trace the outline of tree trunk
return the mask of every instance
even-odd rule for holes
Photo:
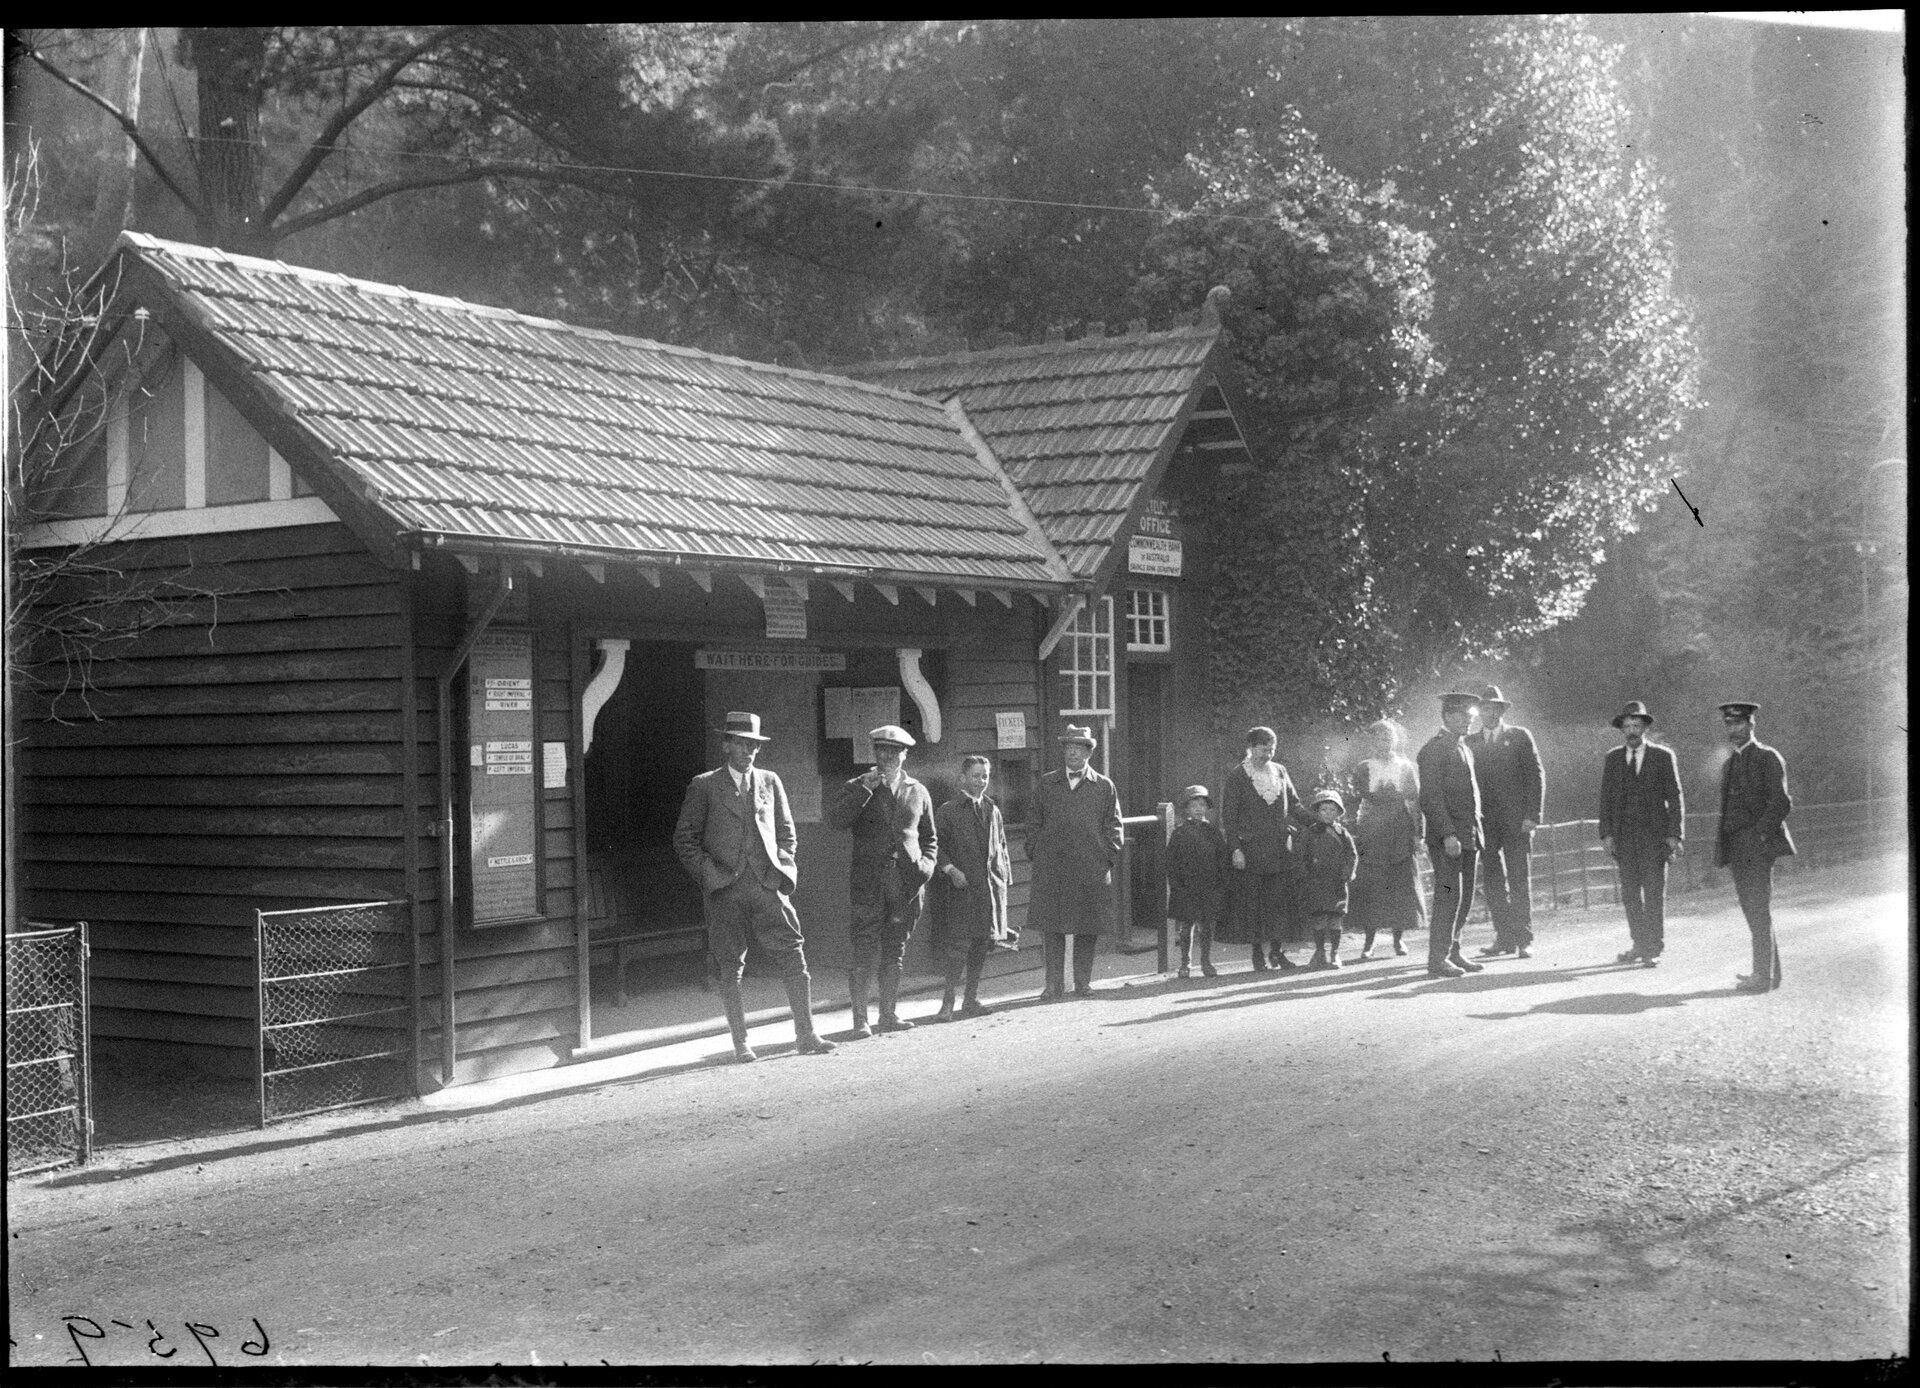
[[[81,263],[91,265],[103,262],[118,234],[128,226],[131,219],[139,152],[131,141],[127,141],[122,156],[103,162]],[[138,123],[141,100],[143,70],[147,44],[147,29],[137,28],[125,31],[124,41],[127,49],[119,90],[108,93],[132,122]]]
[[[198,132],[195,148],[204,214],[198,231],[204,241],[219,248],[250,254],[270,254],[274,241],[260,220],[263,151],[259,131],[268,30],[261,28],[200,28],[182,30],[182,56],[197,72]]]

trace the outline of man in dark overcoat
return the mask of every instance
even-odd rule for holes
[[[722,733],[727,763],[690,781],[672,840],[677,858],[701,885],[710,957],[719,976],[719,987],[737,1059],[743,1063],[757,1059],[748,1042],[741,982],[750,941],[757,942],[783,975],[801,1053],[824,1054],[835,1047],[815,1034],[803,936],[791,896],[797,885],[797,832],[783,783],[775,773],[754,767],[755,757],[766,742],[757,713],[728,712]]]
[[[989,758],[975,753],[961,759],[961,793],[936,808],[935,816],[939,850],[938,864],[930,895],[935,948],[945,958],[947,977],[937,1021],[952,1021],[955,999],[964,972],[964,1000],[958,1015],[969,1017],[989,1016],[993,1010],[979,1001],[978,990],[985,961],[992,948],[1017,949],[1017,933],[1011,928],[1008,912],[1011,862],[1001,809],[987,791],[992,773]]]
[[[1119,935],[1119,919],[1112,886],[1114,869],[1122,853],[1125,837],[1116,785],[1089,764],[1097,742],[1090,727],[1069,725],[1060,739],[1065,767],[1040,776],[1029,817],[1027,840],[1032,873],[1027,925],[1042,936],[1046,972],[1042,1001],[1064,998],[1066,937],[1073,936],[1073,970],[1075,995],[1089,997],[1098,937]]]
[[[1464,742],[1479,700],[1471,694],[1449,693],[1441,696],[1443,728],[1420,749],[1417,759],[1426,842],[1432,864],[1433,902],[1430,912],[1429,974],[1443,978],[1482,970],[1483,966],[1464,957],[1462,935],[1471,906],[1476,862],[1483,840],[1481,805],[1472,751]]]
[[[1654,717],[1641,701],[1633,701],[1611,723],[1624,734],[1623,744],[1609,751],[1604,759],[1598,832],[1608,853],[1615,859],[1631,943],[1617,962],[1655,966],[1664,947],[1664,895],[1668,862],[1683,850],[1684,800],[1674,752],[1647,739]]]
[[[870,732],[876,765],[838,787],[827,817],[835,827],[853,831],[850,872],[852,966],[848,976],[854,1037],[871,1036],[866,1017],[869,982],[878,973],[879,1031],[909,1031],[913,1025],[897,1016],[898,995],[906,948],[923,907],[925,888],[936,869],[938,848],[931,796],[924,785],[904,771],[904,758],[915,739],[898,725],[885,725]]]
[[[1751,936],[1752,973],[1737,977],[1742,991],[1763,992],[1780,987],[1781,971],[1771,912],[1773,864],[1778,857],[1793,855],[1796,851],[1785,821],[1791,809],[1784,759],[1777,750],[1758,741],[1754,734],[1754,716],[1761,706],[1749,701],[1730,701],[1719,706],[1725,733],[1734,750],[1723,768],[1720,817],[1715,862],[1730,871]]]
[[[1480,860],[1482,881],[1495,934],[1494,942],[1479,951],[1480,957],[1530,957],[1532,941],[1530,863],[1531,837],[1544,813],[1544,776],[1535,740],[1528,729],[1504,721],[1511,704],[1496,685],[1484,690],[1479,705],[1481,728],[1467,738],[1481,795],[1484,842]]]

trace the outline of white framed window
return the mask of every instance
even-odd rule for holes
[[[1068,703],[1059,711],[1064,715],[1111,717],[1114,710],[1114,603],[1112,597],[1101,597],[1083,605],[1061,639],[1059,672]]]
[[[1128,652],[1170,652],[1170,596],[1167,590],[1154,588],[1134,588],[1127,591],[1126,631]]]

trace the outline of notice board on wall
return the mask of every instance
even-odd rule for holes
[[[538,917],[538,805],[542,778],[536,775],[535,704],[532,634],[526,631],[496,630],[481,634],[468,659],[470,754],[470,843],[472,923],[477,926]]]

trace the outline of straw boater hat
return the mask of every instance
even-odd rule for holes
[[[1762,707],[1758,703],[1750,701],[1736,700],[1719,704],[1718,708],[1722,715],[1737,714],[1749,719]]]
[[[767,742],[772,740],[760,732],[761,720],[758,714],[749,712],[731,711],[726,714],[725,726],[719,731],[723,737],[737,737],[758,742]]]
[[[1504,698],[1501,691],[1497,685],[1488,685],[1483,691],[1478,702],[1483,706],[1496,705],[1503,709],[1511,707],[1511,702]]]
[[[1204,800],[1211,806],[1212,798],[1208,789],[1205,785],[1196,784],[1186,787],[1180,794],[1176,804],[1183,809],[1194,799]]]
[[[1062,743],[1080,743],[1091,749],[1097,747],[1098,741],[1093,734],[1090,726],[1074,725],[1067,725],[1066,730],[1056,740]]]
[[[1622,728],[1624,721],[1629,718],[1640,718],[1651,728],[1655,720],[1653,716],[1641,700],[1630,701],[1611,721],[1611,725],[1617,729]]]
[[[898,725],[884,725],[870,731],[869,738],[875,745],[891,744],[906,749],[916,745],[915,739]]]

